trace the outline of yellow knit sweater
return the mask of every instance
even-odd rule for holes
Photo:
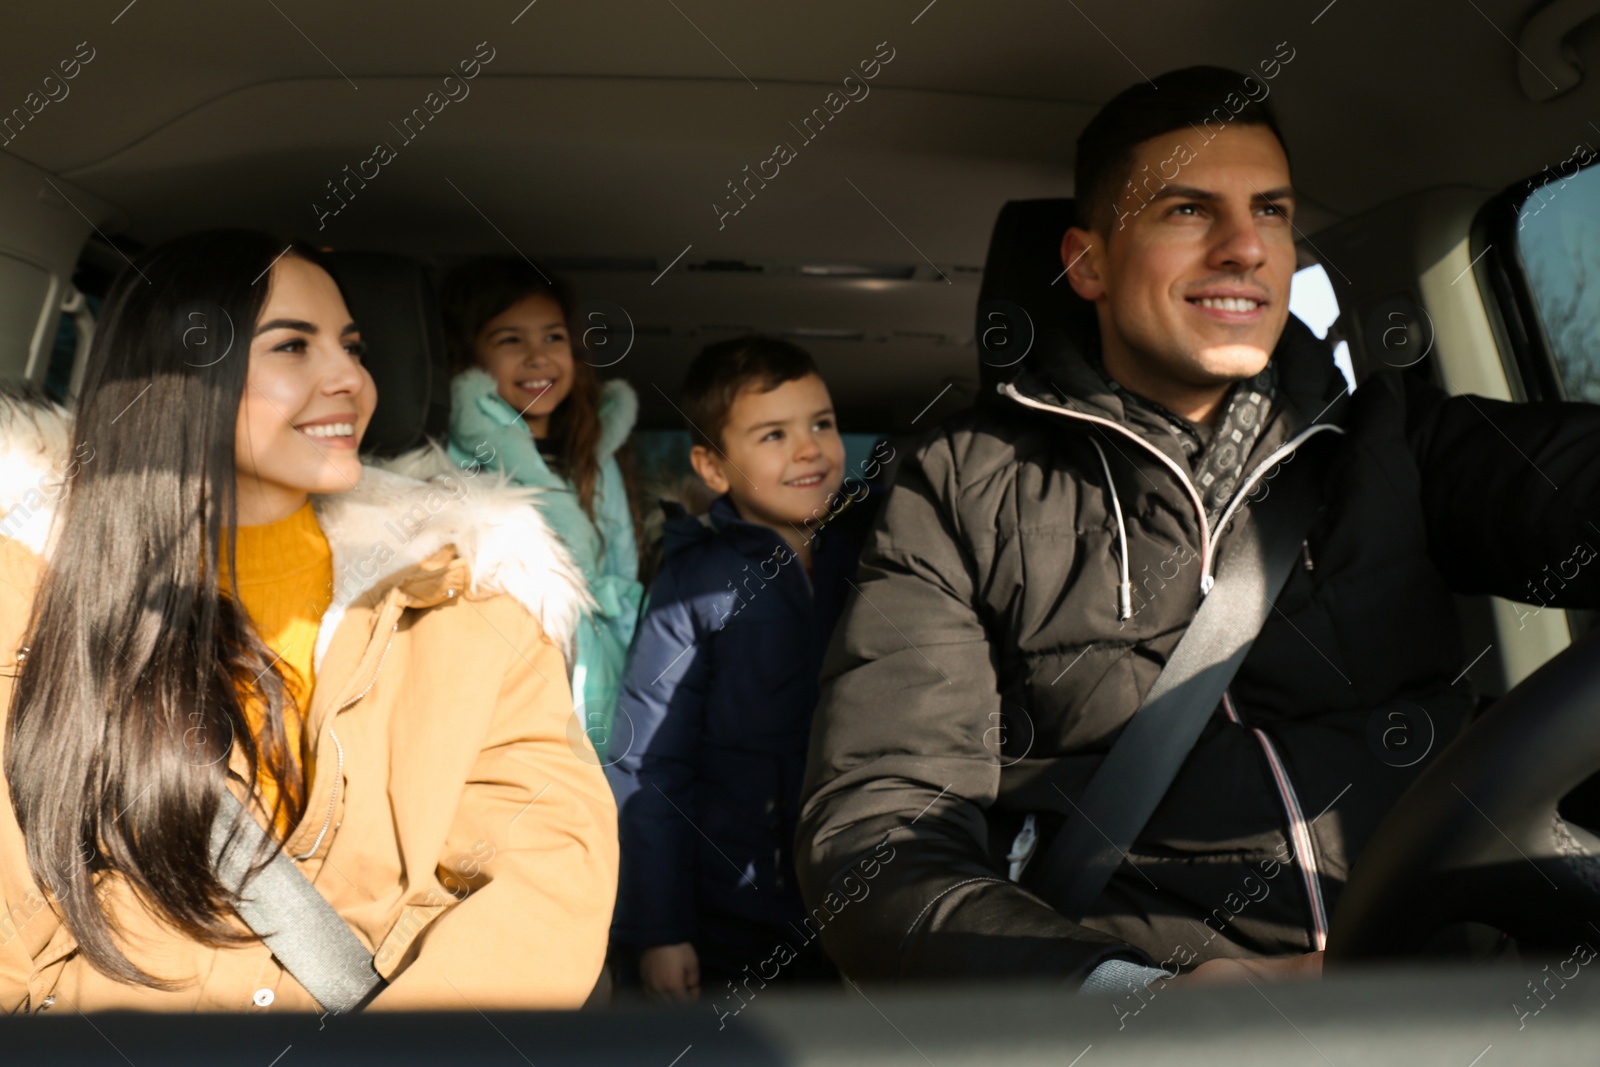
[[[305,781],[309,786],[313,770],[303,735],[304,717],[314,685],[313,659],[320,621],[332,601],[333,572],[331,550],[318,524],[309,501],[292,515],[271,524],[239,527],[236,531],[237,580],[240,599],[262,640],[279,658],[274,665],[285,679],[293,704],[287,711],[284,725],[289,751],[303,763]],[[269,780],[261,782],[263,801],[269,809],[276,803],[276,786]],[[252,707],[253,725],[259,732],[261,710]],[[225,560],[221,579],[226,590],[227,572]],[[279,825],[284,833],[291,827]]]

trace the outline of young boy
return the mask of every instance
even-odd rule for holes
[[[880,458],[846,482],[845,454],[828,390],[807,352],[785,341],[749,336],[705,348],[688,369],[681,402],[694,442],[690,462],[717,497],[703,519],[677,511],[666,522],[663,566],[653,585],[624,676],[612,748],[628,751],[610,770],[619,805],[623,867],[612,940],[639,950],[640,979],[648,993],[664,999],[695,1000],[702,986],[736,1010],[766,982],[833,976],[793,877],[792,851],[805,758],[823,651],[850,586],[875,499],[863,507]]]

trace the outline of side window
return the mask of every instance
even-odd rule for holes
[[[1340,309],[1331,281],[1321,264],[1314,264],[1297,271],[1292,278],[1289,302],[1290,312],[1300,319],[1317,337],[1325,339],[1339,317]],[[1339,340],[1333,352],[1336,365],[1346,379],[1348,388],[1353,391],[1356,383],[1348,342]]]
[[[1570,165],[1556,170],[1562,176],[1534,188],[1519,207],[1516,234],[1517,247],[1526,282],[1562,389],[1569,399],[1600,403],[1600,165],[1581,168]],[[1581,145],[1590,162],[1596,157],[1593,150]]]
[[[63,310],[58,313],[57,325],[48,359],[43,387],[47,398],[60,403],[67,403],[72,392],[74,376],[78,369],[80,357],[89,340],[89,324],[97,317],[102,303],[102,299],[77,293],[63,303]]]

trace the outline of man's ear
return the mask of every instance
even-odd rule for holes
[[[1068,280],[1075,292],[1084,299],[1093,302],[1105,294],[1106,289],[1104,281],[1106,239],[1095,232],[1074,226],[1066,230],[1061,247],[1061,256]]]
[[[710,449],[702,445],[696,445],[691,448],[690,461],[696,473],[714,493],[720,496],[729,490],[729,482],[722,469],[721,458]]]

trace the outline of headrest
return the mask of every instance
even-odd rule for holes
[[[1074,224],[1074,200],[1067,198],[1010,201],[1002,208],[993,229],[979,295],[976,334],[980,359],[979,376],[980,398],[992,397],[998,384],[1013,379],[1033,353],[1051,351],[1068,331],[1094,326],[1093,305],[1079,298],[1063,276],[1060,247],[1065,231]]]
[[[364,363],[374,379],[379,399],[361,451],[372,456],[392,456],[423,444],[426,437],[443,439],[449,430],[449,363],[433,275],[426,263],[408,256],[382,252],[334,251],[327,257],[368,350]]]

